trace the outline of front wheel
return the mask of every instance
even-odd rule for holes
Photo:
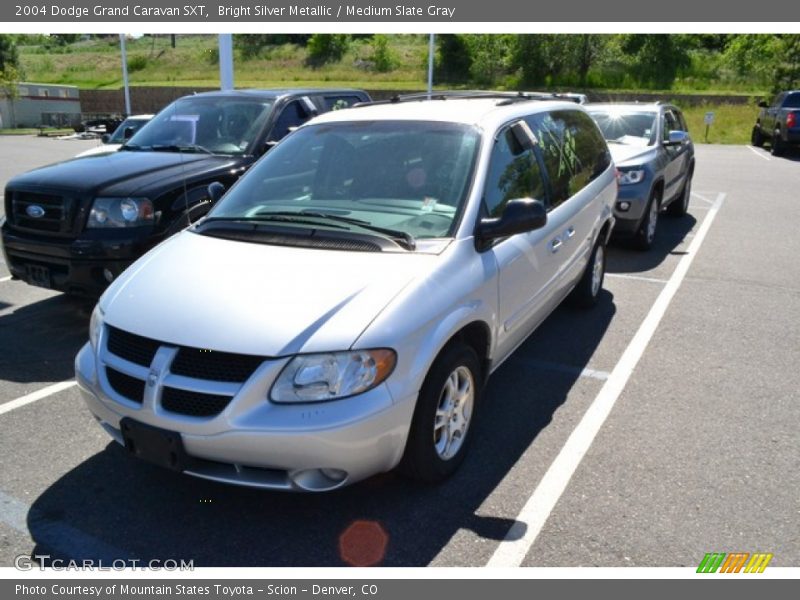
[[[690,201],[692,177],[691,171],[687,176],[683,189],[679,198],[676,198],[666,209],[667,214],[673,217],[681,217],[687,214]]]
[[[642,221],[634,239],[634,244],[639,250],[646,251],[650,250],[654,242],[660,209],[660,199],[657,194],[653,192],[647,205],[645,215]]]
[[[762,147],[765,141],[763,134],[761,131],[760,127],[757,123],[753,128],[751,135],[751,145],[758,147]]]
[[[573,290],[570,296],[570,300],[572,304],[581,308],[590,308],[596,305],[603,285],[606,263],[606,247],[601,233],[601,237],[597,240],[590,256],[589,261],[583,274],[579,282]]]
[[[399,469],[412,478],[428,482],[439,482],[454,473],[465,457],[482,385],[480,363],[474,350],[458,341],[448,346],[431,367],[420,392],[411,425],[404,455]]]

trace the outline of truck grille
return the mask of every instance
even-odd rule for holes
[[[170,412],[189,416],[204,417],[215,416],[224,410],[230,402],[232,397],[223,395],[209,394],[169,387],[164,387],[162,395],[161,404],[164,409]]]
[[[43,232],[67,234],[71,232],[71,221],[72,217],[71,210],[73,203],[72,199],[60,195],[30,192],[12,191],[11,212],[12,222],[16,227]],[[37,212],[41,216],[34,216]]]

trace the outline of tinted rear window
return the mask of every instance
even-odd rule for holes
[[[789,95],[788,95],[783,104],[783,107],[790,108],[800,108],[800,93],[794,93]]]

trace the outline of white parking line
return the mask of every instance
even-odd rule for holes
[[[662,279],[643,276],[626,274],[618,273],[606,273],[604,277],[615,278],[632,280],[643,281],[653,283],[663,284],[667,283],[667,280]]]
[[[533,545],[552,511],[625,387],[632,373],[647,347],[667,309],[688,271],[725,198],[725,194],[719,194],[713,206],[702,223],[686,254],[682,258],[600,391],[525,504],[515,521],[487,564],[491,567],[511,567],[520,566]]]
[[[11,276],[8,276],[0,278],[0,283],[11,280],[12,278]]]
[[[76,385],[76,381],[72,380],[55,384],[0,405],[0,415],[7,413],[13,410],[72,387]]]
[[[758,151],[754,148],[750,146],[744,146],[747,148],[752,152],[761,158],[767,161],[768,161],[772,160],[767,156]]]
[[[591,378],[605,381],[610,376],[609,372],[586,368],[583,368],[565,364],[526,358],[525,357],[515,358],[512,359],[514,363],[535,368],[552,371],[566,373],[572,375],[576,375],[580,377]]]

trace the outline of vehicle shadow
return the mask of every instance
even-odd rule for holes
[[[685,244],[687,235],[696,227],[698,220],[690,212],[679,218],[673,218],[662,214],[658,220],[658,228],[653,245],[649,251],[643,252],[632,248],[629,240],[622,239],[618,240],[614,239],[610,248],[607,272],[612,273],[640,273],[653,270],[663,263],[669,256],[683,254],[683,250],[678,249],[681,244]]]
[[[340,566],[348,564],[395,566],[427,566],[459,530],[469,529],[482,539],[502,540],[515,520],[480,516],[478,510],[540,433],[551,423],[555,412],[566,400],[617,312],[611,293],[604,291],[597,308],[586,312],[564,306],[556,310],[492,377],[485,392],[482,419],[476,426],[471,452],[456,475],[440,485],[424,485],[410,481],[392,471],[339,491],[320,495],[280,493],[228,486],[176,474],[130,458],[114,442],[58,479],[35,501],[28,514],[28,527],[36,546],[34,553],[64,559],[117,558],[194,560],[195,566]],[[567,363],[568,368],[553,370],[541,366],[544,361]],[[467,555],[464,565],[476,559]]]
[[[63,381],[74,377],[74,358],[80,348],[88,339],[88,328],[93,302],[64,295],[58,295],[19,308],[8,314],[0,316],[0,348],[5,349],[0,355],[0,380],[22,383]]]

